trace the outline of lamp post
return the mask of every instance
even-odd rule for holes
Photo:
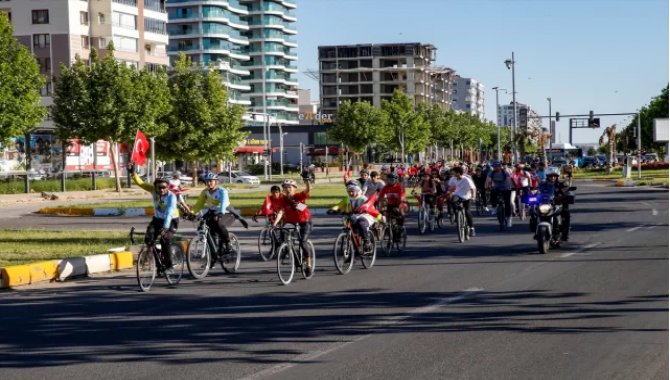
[[[554,128],[552,128],[552,116],[551,105],[551,97],[547,97],[547,99],[549,107],[549,127],[548,129],[550,134],[553,135],[554,131]],[[547,160],[545,148],[545,147],[543,144],[542,148],[543,156],[543,161],[546,166]]]
[[[512,139],[513,155],[512,161],[517,162],[517,149],[515,139],[516,135],[517,123],[517,107],[515,85],[515,67],[514,52],[512,52],[512,59],[506,59],[504,62],[508,70],[511,69],[512,71],[512,84],[513,106],[513,119],[511,135]]]
[[[284,172],[283,168],[284,164],[284,158],[283,160],[284,154],[284,136],[288,134],[288,132],[283,132],[282,129],[281,123],[278,122],[280,142],[280,174],[283,178]]]
[[[501,146],[500,133],[499,112],[499,91],[503,90],[506,91],[506,89],[502,89],[496,86],[496,87],[491,88],[496,92],[496,114],[497,136],[497,160],[501,160]]]

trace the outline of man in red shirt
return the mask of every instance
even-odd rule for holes
[[[400,226],[404,225],[404,217],[406,212],[407,206],[405,191],[404,186],[398,180],[398,175],[392,173],[387,176],[386,186],[379,192],[378,199],[386,201],[387,207],[386,216],[388,220],[395,210],[398,215],[397,219]]]
[[[254,222],[258,222],[257,216],[266,216],[271,224],[274,224],[277,215],[282,208],[282,201],[283,195],[279,186],[273,185],[270,190],[271,194],[267,196],[263,204],[260,208],[252,218]]]
[[[289,179],[283,181],[282,186],[284,193],[281,203],[281,211],[283,215],[283,219],[284,223],[293,224],[299,229],[299,241],[302,249],[306,275],[311,276],[313,265],[310,260],[307,248],[304,243],[308,238],[312,230],[313,225],[312,220],[312,216],[307,207],[306,202],[310,195],[311,191],[311,182],[304,178],[305,190],[297,193],[297,184],[295,180]]]

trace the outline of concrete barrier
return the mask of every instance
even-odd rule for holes
[[[62,259],[58,266],[58,272],[56,279],[60,281],[64,281],[66,279],[75,277],[86,276],[87,272],[87,268],[86,261],[84,257],[70,257],[72,258]]]
[[[2,288],[13,287],[19,285],[25,285],[30,284],[30,265],[17,265],[13,266],[1,268],[0,272],[2,277]]]
[[[40,262],[37,263],[29,264],[30,270],[30,283],[33,284],[38,282],[47,281],[51,281],[56,277],[60,260],[52,260],[48,261]]]
[[[132,268],[134,265],[134,256],[132,252],[126,251],[121,252],[109,253],[111,264],[111,269],[114,270],[119,271],[119,270]]]
[[[86,265],[86,274],[108,272],[112,269],[111,259],[109,254],[98,254],[84,257]]]

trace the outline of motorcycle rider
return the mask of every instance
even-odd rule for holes
[[[569,206],[570,202],[568,200],[570,196],[568,193],[569,189],[569,184],[564,181],[560,181],[559,178],[560,174],[558,169],[554,167],[550,167],[545,170],[546,181],[540,185],[540,192],[553,186],[555,198],[554,197],[554,203],[562,205],[561,218],[561,241],[568,241],[570,226],[570,215]]]

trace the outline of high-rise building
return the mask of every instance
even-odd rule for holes
[[[453,83],[451,97],[453,110],[458,111],[466,112],[476,116],[483,121],[485,117],[484,108],[484,86],[476,80],[471,78],[465,78],[455,75]]]
[[[285,124],[298,124],[298,82],[293,74],[297,73],[297,67],[291,63],[297,59],[294,49],[298,46],[292,36],[298,33],[294,26],[297,19],[293,11],[296,7],[295,0],[167,0],[169,19],[168,31],[170,36],[168,53],[173,60],[181,51],[191,57],[194,62],[220,70],[230,96],[230,102],[247,106],[251,112],[272,115],[276,121]]]
[[[450,109],[450,81],[454,71],[450,69],[431,66],[435,59],[437,49],[433,45],[417,43],[400,43],[396,44],[371,44],[319,46],[319,64],[320,98],[322,113],[336,113],[343,101],[367,101],[379,108],[382,100],[391,98],[395,89],[399,89],[413,98],[416,104],[423,102],[430,105],[438,104],[445,110]]]
[[[145,67],[152,68],[169,64],[165,49],[169,39],[166,31],[167,19],[164,0],[11,0],[0,2],[0,11],[8,12],[14,31],[15,37],[33,53],[48,81],[42,90],[42,104],[48,106],[52,103],[53,77],[58,77],[61,63],[69,66],[78,54],[84,59],[88,58],[92,48],[98,50],[101,57],[106,55],[109,41],[114,43],[114,55],[118,60],[139,68]],[[52,123],[47,120],[41,127],[49,127]]]
[[[527,122],[527,128],[535,130],[541,128],[541,119],[537,117],[539,115],[528,105],[517,102],[517,127],[522,128],[521,116],[525,113]],[[498,125],[502,127],[511,127],[514,121],[513,117],[514,113],[513,101],[508,104],[501,105],[498,114]]]

